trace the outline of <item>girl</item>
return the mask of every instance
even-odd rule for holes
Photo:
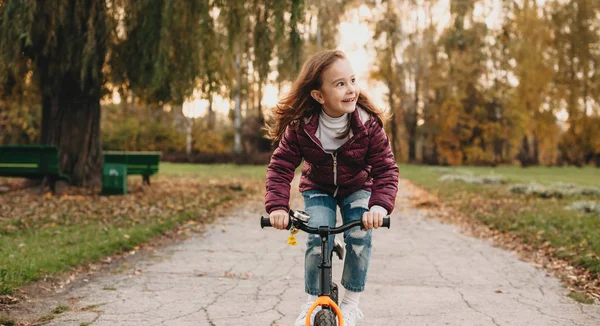
[[[362,219],[367,229],[355,228],[344,233],[346,252],[341,283],[346,290],[340,306],[346,325],[352,326],[364,316],[358,308],[360,293],[364,291],[371,252],[371,229],[381,227],[384,217],[393,211],[398,183],[398,169],[387,137],[383,129],[383,113],[377,109],[365,94],[361,93],[351,66],[342,51],[329,50],[315,54],[304,65],[289,94],[280,101],[274,111],[274,124],[267,127],[269,138],[279,143],[271,158],[267,171],[266,182],[265,208],[274,228],[285,229],[288,223],[290,186],[296,168],[304,158],[299,189],[304,198],[306,212],[310,215],[309,226],[316,227],[323,225],[335,226],[337,205],[339,206],[344,223]],[[318,296],[318,265],[320,261],[320,240],[318,235],[308,235],[305,257],[305,290],[308,294],[308,302],[302,306],[295,325],[304,325],[308,309]],[[333,235],[329,243],[333,249]],[[318,309],[311,316],[312,320]]]

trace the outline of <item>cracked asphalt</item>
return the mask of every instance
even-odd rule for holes
[[[259,228],[259,217],[264,214],[262,203],[258,202],[243,207],[220,219],[205,233],[160,250],[155,257],[139,261],[134,268],[140,272],[130,275],[112,275],[104,277],[72,290],[69,296],[81,298],[74,308],[51,321],[48,325],[200,325],[217,326],[240,325],[292,325],[300,307],[305,300],[303,272],[305,234],[298,234],[300,246],[292,247],[286,244],[288,232]],[[406,188],[400,187],[397,208],[392,217],[391,229],[374,230],[372,260],[367,288],[361,298],[360,306],[365,316],[360,325],[600,325],[600,305],[580,304],[567,297],[568,292],[559,281],[518,258],[514,254],[492,246],[486,241],[465,236],[456,226],[443,224],[408,205]],[[342,264],[337,258],[334,262],[334,279],[339,284]],[[302,209],[302,202],[295,186],[292,208]]]

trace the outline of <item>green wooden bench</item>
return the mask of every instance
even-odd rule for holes
[[[56,146],[44,145],[10,145],[6,146],[0,146],[0,176],[15,177],[22,177],[34,179],[46,179],[49,183],[50,187],[53,192],[56,190],[55,186],[56,182],[62,180],[70,182],[70,179],[68,175],[61,173],[60,169],[58,149]]]
[[[143,182],[149,185],[150,183],[150,176],[157,173],[159,169],[159,164],[161,152],[121,151],[103,151],[104,163],[121,164],[125,164],[127,167],[127,175],[143,175]]]

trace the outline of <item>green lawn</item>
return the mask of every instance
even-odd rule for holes
[[[459,172],[471,172],[476,175],[500,175],[504,176],[511,182],[523,182],[521,183],[535,182],[546,185],[559,182],[569,182],[578,184],[584,186],[595,186],[600,187],[600,169],[590,166],[582,168],[572,167],[538,167],[522,168],[513,166],[487,167],[439,167],[408,165],[400,165],[400,169],[401,177],[413,180],[434,181],[437,179],[430,177],[434,174],[438,176],[442,174],[438,170],[446,170]]]
[[[202,164],[195,164],[175,163],[161,162],[160,167],[159,174],[164,175],[187,175],[192,174],[197,176],[223,178],[233,177],[238,178],[247,178],[264,180],[267,169],[265,165],[247,165],[243,166],[231,164],[214,164],[210,165]]]
[[[569,167],[536,167],[524,169],[517,167],[501,167],[495,168],[473,167],[446,168],[410,165],[400,165],[401,177],[407,179],[437,195],[441,200],[451,203],[464,213],[480,220],[493,228],[517,234],[522,241],[535,247],[550,246],[554,249],[554,254],[558,257],[564,258],[575,264],[586,268],[600,277],[600,213],[587,213],[565,209],[575,201],[588,201],[600,203],[600,196],[595,195],[554,198],[541,198],[534,195],[517,194],[508,190],[511,183],[526,183],[535,182],[546,185],[557,183],[570,183],[588,187],[600,187],[600,169],[592,167],[581,168]],[[441,182],[440,178],[446,173],[471,173],[475,176],[500,175],[506,177],[508,184],[489,184],[479,185],[460,182]]]
[[[206,165],[176,164],[160,163],[160,174],[152,177],[152,186],[142,188],[139,175],[128,178],[128,194],[121,196],[98,196],[99,190],[69,187],[63,196],[40,195],[36,189],[25,189],[8,192],[0,196],[0,264],[0,295],[13,293],[15,289],[30,282],[53,275],[125,250],[129,251],[159,234],[179,226],[191,230],[198,228],[201,224],[211,222],[215,208],[226,202],[241,201],[264,190],[265,166]]]

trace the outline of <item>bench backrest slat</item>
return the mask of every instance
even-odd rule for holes
[[[104,159],[104,163],[118,163],[127,165],[127,175],[151,175],[158,172],[159,164],[161,153],[159,152],[127,152],[107,151],[103,153]]]
[[[11,145],[9,146],[0,146],[0,175],[9,176],[41,176],[49,174],[60,174],[58,152],[58,148],[54,146],[42,145]]]

